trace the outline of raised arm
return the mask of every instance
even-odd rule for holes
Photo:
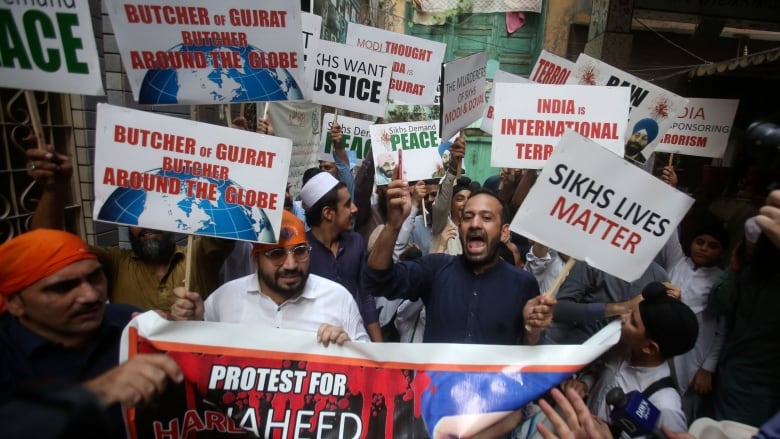
[[[69,187],[73,172],[73,168],[70,157],[56,152],[52,146],[48,145],[46,149],[31,148],[26,151],[28,162],[28,175],[41,185],[43,190],[41,197],[31,219],[31,229],[43,228],[60,229],[64,228],[64,213]]]

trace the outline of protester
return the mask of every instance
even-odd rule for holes
[[[455,184],[465,155],[466,141],[465,137],[460,134],[450,146],[448,165],[442,182],[439,186],[439,190],[431,208],[432,227],[429,248],[429,253],[444,253],[452,255],[457,255],[463,252],[458,235],[457,227],[460,222],[461,210],[471,192],[468,183],[461,185],[459,181],[458,192],[455,192]]]
[[[112,302],[131,304],[143,310],[160,309],[169,309],[174,300],[173,289],[183,284],[186,271],[185,255],[187,250],[185,246],[177,246],[172,233],[141,227],[129,227],[132,249],[102,246],[91,246],[91,250],[97,255],[108,278],[108,297]],[[57,153],[50,146],[46,149],[31,148],[26,151],[27,157],[31,164],[28,174],[43,187],[42,194],[31,220],[31,228],[63,229],[65,205],[73,169],[69,156]],[[192,252],[192,266],[191,289],[206,296],[219,286],[219,269],[232,250],[235,241],[198,236],[194,241]]]
[[[623,316],[620,342],[599,362],[594,363],[575,379],[565,381],[562,385],[563,390],[572,389],[588,397],[588,406],[591,412],[610,423],[610,411],[607,401],[607,392],[619,386],[624,392],[639,391],[660,411],[659,425],[676,432],[687,431],[687,424],[681,405],[681,400],[672,380],[668,360],[689,351],[695,344],[699,329],[695,314],[688,306],[668,294],[667,287],[658,282],[652,282],[643,289],[642,298],[632,309],[630,313]],[[610,424],[615,429],[621,425]]]
[[[16,398],[16,392],[29,386],[67,386],[81,384],[104,406],[110,407],[111,437],[124,437],[124,427],[118,404],[132,406],[149,403],[165,388],[168,381],[181,382],[183,377],[176,362],[163,354],[137,356],[118,366],[120,338],[123,329],[137,309],[127,305],[106,304],[108,283],[97,256],[83,240],[72,234],[55,230],[39,229],[21,235],[0,246],[0,352],[0,405]],[[63,400],[77,395],[67,393],[62,396]],[[50,420],[38,418],[42,423]],[[37,437],[32,431],[29,437]]]
[[[422,299],[426,308],[425,342],[443,342],[497,344],[537,344],[542,332],[550,323],[555,299],[539,297],[538,286],[532,275],[500,260],[498,250],[499,243],[509,232],[508,213],[499,199],[491,192],[478,191],[470,196],[464,207],[460,229],[460,239],[465,253],[460,256],[433,254],[411,261],[405,261],[393,264],[393,249],[399,229],[411,209],[411,205],[407,181],[393,180],[388,187],[388,220],[368,258],[368,263],[362,274],[363,285],[371,294],[391,298]]]
[[[349,194],[350,198],[354,198],[355,194],[355,180],[350,165],[350,161],[342,141],[343,137],[343,131],[339,123],[334,121],[329,132],[331,139],[333,162],[320,160],[320,169],[329,173],[335,178],[346,186]]]
[[[257,268],[257,272],[230,282],[220,287],[204,302],[199,294],[177,287],[174,292],[177,298],[170,309],[170,317],[175,320],[200,320],[235,323],[249,323],[285,329],[293,329],[317,333],[317,339],[326,346],[330,343],[342,344],[348,340],[369,341],[355,300],[343,286],[335,282],[310,273],[310,247],[307,242],[303,223],[290,212],[284,210],[279,242],[275,244],[254,244],[252,256]]]
[[[382,341],[379,317],[374,297],[360,291],[360,272],[365,262],[365,245],[360,234],[352,231],[352,221],[356,208],[346,186],[326,172],[321,172],[308,180],[301,190],[301,198],[306,209],[306,217],[311,228],[307,233],[307,241],[312,248],[310,267],[312,273],[337,282],[344,286],[356,300],[367,330],[373,341]]]
[[[780,409],[780,347],[780,321],[777,317],[777,311],[780,307],[780,272],[777,268],[777,262],[780,258],[780,189],[771,192],[755,221],[762,231],[749,262],[746,266],[734,256],[725,274],[710,294],[709,310],[727,318],[727,331],[716,373],[714,388],[714,418],[721,420],[731,420],[755,426],[762,425]]]

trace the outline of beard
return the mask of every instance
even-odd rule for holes
[[[487,234],[481,231],[468,231],[466,237],[461,239],[461,243],[463,247],[463,256],[471,268],[478,268],[493,264],[498,260],[500,247],[500,240],[496,239],[491,240]],[[484,249],[479,254],[474,254],[469,251],[469,241],[475,238],[484,242]]]
[[[161,233],[162,237],[158,239],[141,239],[141,236],[148,230],[144,229],[137,236],[130,233],[130,239],[133,252],[143,261],[149,263],[153,263],[168,262],[175,249],[175,241],[171,232],[155,232]]]
[[[628,156],[634,156],[642,152],[642,151],[646,145],[643,145],[639,143],[631,141],[628,141],[625,145],[625,155]]]
[[[309,272],[301,270],[287,270],[280,268],[271,273],[268,273],[258,268],[258,275],[260,276],[260,280],[277,294],[287,298],[290,298],[302,292],[306,284]],[[299,281],[294,284],[281,283],[279,280],[280,277],[286,275],[295,275],[299,276]]]

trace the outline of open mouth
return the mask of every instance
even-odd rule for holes
[[[485,239],[481,236],[477,235],[470,235],[467,240],[467,249],[471,252],[477,252],[482,251],[486,247],[486,243]]]

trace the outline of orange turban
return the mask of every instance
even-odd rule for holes
[[[252,256],[278,247],[294,246],[303,243],[307,243],[305,228],[303,222],[291,212],[284,210],[283,215],[278,242],[274,244],[253,244]]]
[[[60,230],[44,229],[36,229],[16,237],[0,246],[0,313],[5,311],[4,297],[15,294],[36,282],[58,271],[74,262],[85,259],[97,259],[97,257],[80,237]]]

